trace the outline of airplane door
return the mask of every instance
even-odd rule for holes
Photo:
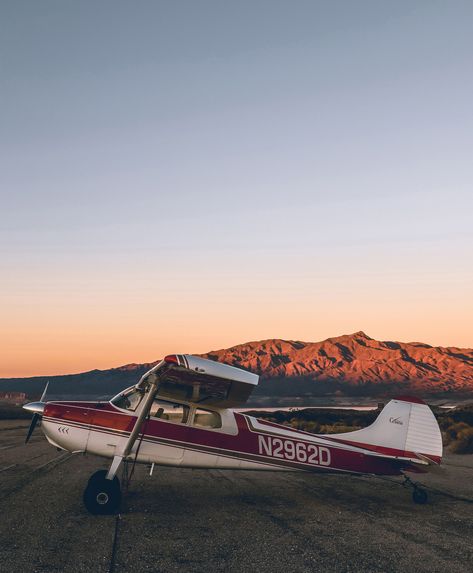
[[[188,406],[159,398],[154,401],[150,411],[150,416],[145,425],[144,438],[140,447],[139,459],[147,462],[168,465],[180,465],[183,459],[188,439],[189,426],[187,426],[190,410]],[[135,443],[135,448],[139,444],[140,436]]]

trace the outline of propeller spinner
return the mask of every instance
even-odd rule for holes
[[[25,440],[25,445],[29,441],[34,430],[43,413],[46,404],[44,400],[45,400],[46,395],[49,383],[47,382],[39,402],[33,402],[23,405],[23,409],[33,413],[33,417]]]

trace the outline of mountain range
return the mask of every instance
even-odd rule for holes
[[[289,341],[276,339],[248,343],[208,353],[202,356],[251,370],[263,376],[261,386],[284,392],[296,386],[302,391],[318,394],[335,393],[350,395],[377,395],[395,390],[427,395],[456,394],[473,395],[473,349],[464,349],[453,347],[435,347],[419,342],[406,343],[390,341],[378,341],[361,331],[352,334],[329,338],[320,342]]]
[[[233,347],[209,352],[200,355],[261,374],[260,384],[255,393],[256,396],[278,397],[343,396],[381,396],[407,392],[428,397],[473,397],[473,349],[464,349],[453,347],[435,347],[419,342],[378,341],[361,332],[330,338],[320,342],[309,342],[275,339],[244,343]],[[131,364],[107,370],[95,370],[79,374],[44,377],[0,379],[0,391],[24,391],[31,395],[39,394],[46,381],[51,380],[50,390],[53,394],[96,395],[111,395],[136,382],[140,376],[156,362],[145,364]]]

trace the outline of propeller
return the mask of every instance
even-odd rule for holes
[[[34,412],[31,423],[29,427],[27,435],[25,441],[25,445],[29,441],[32,434],[40,418],[40,414]]]
[[[44,411],[45,403],[45,399],[49,383],[48,381],[45,387],[39,402],[34,402],[23,405],[23,409],[34,413],[28,431],[25,441],[25,445],[29,441],[34,430]]]
[[[48,388],[49,384],[49,380],[46,384],[41,397],[39,401],[44,403]]]

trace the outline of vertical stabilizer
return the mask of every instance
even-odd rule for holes
[[[436,419],[428,405],[416,398],[400,397],[389,402],[383,409],[374,423],[366,428],[352,432],[329,436],[341,441],[367,447],[378,452],[403,457],[416,457],[422,460],[439,464],[442,456],[442,436]]]

